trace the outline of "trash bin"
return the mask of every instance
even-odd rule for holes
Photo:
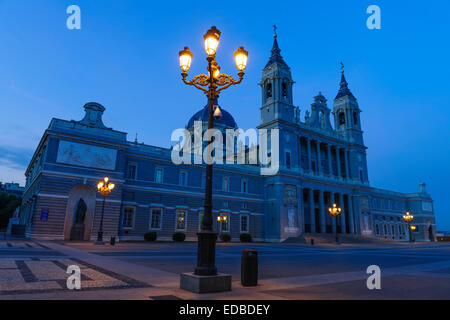
[[[116,238],[115,237],[111,237],[110,244],[110,245],[114,246],[116,241]]]
[[[257,286],[258,278],[258,255],[256,250],[252,249],[247,249],[242,251],[241,270],[241,284],[244,286]]]

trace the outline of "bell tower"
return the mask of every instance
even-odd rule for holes
[[[281,51],[278,45],[276,30],[276,26],[274,26],[274,39],[270,59],[263,70],[262,77],[260,84],[262,91],[261,123],[259,128],[264,128],[269,125],[275,120],[283,120],[289,122],[294,122],[295,116],[295,108],[293,105],[292,89],[294,82],[292,79],[291,72],[289,67],[281,56]]]
[[[351,143],[357,144],[364,147],[363,132],[361,129],[360,115],[361,111],[359,108],[357,100],[351,92],[348,86],[344,73],[344,66],[341,61],[341,75],[340,88],[334,102],[333,112],[335,124],[335,129],[347,140]]]
[[[369,184],[368,171],[366,151],[367,147],[365,147],[363,139],[363,131],[361,130],[360,109],[357,100],[351,92],[348,86],[344,73],[344,66],[341,61],[341,78],[339,91],[334,101],[334,105],[333,112],[335,124],[335,130],[349,143],[349,148],[350,176],[364,184]]]

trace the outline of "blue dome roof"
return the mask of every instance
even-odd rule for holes
[[[232,128],[237,128],[237,124],[234,119],[232,115],[220,106],[221,111],[222,113],[222,117],[218,120],[214,119],[214,124]],[[194,121],[197,121],[208,122],[208,104],[192,116],[188,122],[187,127],[188,129],[194,126]],[[217,105],[217,100],[216,103]]]

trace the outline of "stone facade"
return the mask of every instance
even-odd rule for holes
[[[377,189],[370,186],[358,101],[352,94],[342,70],[340,86],[331,111],[325,97],[319,92],[302,121],[299,109],[293,105],[292,88],[293,84],[290,69],[283,59],[275,36],[271,57],[263,71],[261,84],[262,98],[260,129],[280,129],[280,171],[274,176],[262,176],[257,165],[215,165],[213,181],[213,215],[228,215],[227,223],[215,223],[216,231],[229,233],[234,241],[238,241],[241,233],[250,233],[254,240],[278,242],[307,233],[330,233],[335,232],[400,240],[409,240],[408,229],[401,217],[408,209],[415,217],[414,223],[418,228],[413,237],[418,241],[429,241],[435,237],[435,223],[432,200],[423,183],[419,192],[406,194]],[[44,134],[26,171],[27,182],[20,214],[20,222],[27,225],[27,235],[34,238],[69,240],[76,205],[81,198],[87,204],[84,240],[95,240],[101,217],[102,197],[96,191],[96,183],[106,175],[116,183],[116,189],[106,198],[104,230],[105,239],[116,235],[121,240],[141,240],[147,231],[156,231],[160,240],[170,240],[175,231],[185,232],[188,240],[195,240],[203,213],[204,181],[205,170],[203,165],[174,165],[171,160],[171,150],[127,140],[127,134],[107,127],[102,122],[104,107],[97,103],[85,104],[86,116],[80,121],[53,119]],[[237,126],[232,116],[223,109],[224,117],[217,125],[222,128],[233,128]],[[335,202],[343,209],[336,222],[328,214],[328,207]],[[189,120],[187,128],[192,131],[193,120],[207,122],[202,109]]]

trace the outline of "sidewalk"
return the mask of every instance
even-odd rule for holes
[[[384,268],[382,272],[383,286],[389,289],[381,292],[370,292],[365,285],[368,275],[365,270],[345,272],[338,272],[330,265],[327,273],[313,273],[306,275],[260,279],[258,286],[250,288],[241,286],[239,277],[233,277],[232,292],[199,295],[179,289],[179,274],[131,262],[113,256],[94,254],[103,252],[120,253],[129,250],[149,250],[149,246],[142,244],[118,247],[96,246],[90,243],[76,244],[67,244],[48,241],[31,242],[32,245],[18,241],[15,246],[23,250],[38,247],[41,253],[45,247],[48,256],[55,252],[64,256],[46,257],[44,251],[43,258],[0,258],[0,270],[8,277],[17,279],[21,272],[26,281],[17,286],[24,288],[40,285],[56,278],[60,288],[51,292],[31,293],[24,291],[9,295],[4,293],[0,295],[0,299],[55,299],[60,300],[83,299],[91,300],[154,299],[224,299],[245,300],[306,299],[317,298],[333,299],[348,298],[377,299],[390,298],[394,299],[409,298],[450,298],[450,259],[445,248],[441,259],[405,266]],[[62,290],[68,275],[64,272],[63,267],[79,263],[83,274],[91,280],[82,282],[82,291]],[[290,248],[309,254],[313,250],[323,250],[319,248],[310,249],[305,246],[279,246],[279,251],[289,255]],[[170,244],[150,244],[151,253],[155,253],[180,249]],[[19,261],[21,266],[28,265],[30,274],[40,279],[38,282],[26,278],[27,274],[23,269],[15,267]],[[327,258],[328,253],[334,254],[327,245],[320,254],[315,253],[315,257]],[[350,249],[338,246],[340,251],[352,250],[356,254],[361,254],[363,246],[357,246]],[[277,247],[272,245],[258,245],[262,251]],[[240,246],[223,246],[224,249],[240,249]],[[173,260],[157,257],[169,265]],[[439,246],[428,246],[420,249],[433,250]],[[385,259],[391,259],[396,256],[390,252]],[[83,289],[83,284],[90,284],[91,288]],[[410,257],[412,254],[403,251],[402,255]],[[185,249],[193,250],[189,244]],[[416,287],[422,291],[413,292]],[[339,295],[338,291],[345,292],[345,294]],[[413,246],[412,251],[419,247]],[[367,249],[380,248],[376,246]],[[0,292],[2,282],[0,277]],[[310,267],[314,271],[314,264]]]

